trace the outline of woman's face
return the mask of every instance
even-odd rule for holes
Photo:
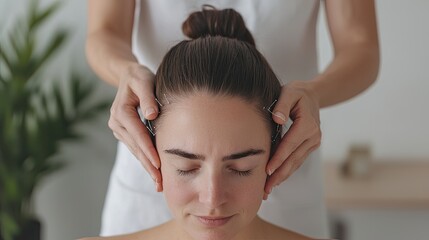
[[[214,96],[207,94],[200,94],[182,99],[172,104],[164,114],[160,123],[157,127],[156,144],[161,160],[164,193],[170,209],[180,227],[185,233],[195,239],[230,239],[249,225],[255,217],[261,203],[264,193],[264,187],[267,175],[265,169],[269,157],[271,140],[270,130],[262,117],[252,105],[236,97]]]

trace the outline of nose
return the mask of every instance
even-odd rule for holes
[[[205,176],[200,183],[199,196],[199,201],[206,207],[211,209],[215,209],[221,206],[227,202],[227,198],[228,186],[227,187],[221,173],[210,173]]]

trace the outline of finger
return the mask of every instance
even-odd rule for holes
[[[266,192],[270,192],[272,188],[280,184],[291,176],[302,164],[311,152],[312,152],[320,146],[320,143],[314,140],[308,140],[303,143],[296,151],[292,153],[288,159],[270,176],[265,186]]]
[[[155,99],[154,90],[154,75],[147,70],[138,69],[141,70],[135,76],[130,83],[130,87],[139,100],[140,107],[142,111],[144,117],[149,120],[155,120],[158,115],[159,111],[158,104]]]
[[[265,191],[264,193],[263,200],[267,200],[268,199],[268,195]]]
[[[281,167],[276,170],[268,179],[266,182],[265,187],[265,192],[268,194],[270,194],[275,186],[278,184],[281,173],[285,174],[289,173],[291,168],[292,168],[292,163],[288,162],[288,160],[286,160]]]
[[[123,139],[122,135],[120,133],[126,130],[120,125],[118,121],[116,121],[112,116],[109,118],[108,125],[111,130],[112,130],[113,134],[116,139],[121,141],[125,143],[125,139]]]
[[[118,133],[122,139],[125,139],[125,142],[124,142],[129,149],[140,162],[146,170],[148,172],[155,183],[156,187],[157,190],[162,189],[162,185],[160,185],[162,182],[162,178],[160,170],[153,165],[149,160],[145,154],[138,146],[136,143],[128,133],[128,132],[124,130],[123,132]]]
[[[127,131],[126,129],[120,126],[119,122],[118,122],[113,118],[112,117],[109,121],[109,126],[114,129],[114,133],[115,137],[119,139],[120,141],[124,142],[129,149],[137,158],[143,165],[145,168],[151,175],[155,182],[160,183],[161,183],[161,179],[160,174],[156,173],[159,172],[160,165],[157,166],[151,163],[149,168],[146,163],[150,162],[147,157],[145,153],[139,148],[137,144],[132,137]],[[155,172],[154,169],[158,171]]]
[[[159,111],[158,104],[153,93],[154,87],[153,75],[150,71],[146,71],[139,75],[145,74],[145,78],[143,80],[137,79],[132,82],[131,86],[135,94],[139,100],[139,108],[143,114],[144,118],[150,120],[154,120],[158,115]],[[160,162],[158,154],[154,146],[152,141],[152,137],[142,122],[141,116],[135,108],[133,113],[137,113],[138,119],[129,117],[128,119],[124,119],[123,123],[125,127],[140,148],[149,159],[156,168],[160,168]],[[124,116],[128,116],[125,113]]]
[[[295,120],[291,126],[282,139],[278,147],[267,166],[267,173],[270,174],[274,172],[283,162],[286,159],[302,144],[306,141],[309,141],[315,145],[320,144],[321,140],[321,135],[320,124],[313,119],[309,117],[301,118]]]
[[[156,183],[156,191],[158,192],[162,192],[163,191],[162,184],[163,183]]]
[[[287,86],[287,85],[282,87],[282,90],[278,100],[273,110],[272,111],[272,117],[274,121],[278,124],[282,125],[286,123],[288,118],[289,118],[290,112],[292,108],[296,103],[297,99],[293,97],[288,94],[286,94]]]
[[[134,104],[136,99],[138,103],[137,97],[132,94],[133,97],[126,97],[130,94],[122,94],[118,93],[112,106],[111,111],[111,117],[109,121],[112,120],[112,130],[119,132],[118,126],[125,129],[128,133],[127,135],[132,137],[133,141],[136,142],[140,149],[142,149],[146,155],[150,160],[155,167],[159,169],[160,163],[159,158],[157,153],[154,147],[150,136],[140,117]],[[125,143],[124,139],[122,139]]]
[[[283,137],[271,159],[267,165],[267,173],[270,175],[279,167],[283,164],[284,160],[286,160],[304,141],[310,137],[307,129],[301,124],[299,120],[298,120],[293,123],[289,129]]]
[[[159,181],[155,181],[156,190],[157,192],[161,192],[163,191],[162,178],[162,172],[161,174],[160,170],[158,170],[160,174],[158,180],[159,178]]]
[[[160,163],[159,158],[156,150],[153,145],[151,138],[146,128],[139,118],[135,108],[133,106],[127,105],[121,108],[117,108],[120,98],[118,94],[117,96],[119,100],[115,102],[112,106],[111,111],[111,116],[109,120],[109,126],[113,131],[118,139],[125,143],[129,148],[134,148],[133,153],[141,162],[142,160],[141,155],[145,155],[146,158],[148,158],[155,168],[160,168]]]
[[[118,133],[114,132],[113,133],[114,137],[118,140],[122,140],[120,138],[120,135]]]
[[[137,144],[138,152],[142,151],[143,155],[148,158],[155,168],[160,168],[160,161],[156,150],[153,144],[151,136],[145,125],[144,125],[135,109],[131,107],[123,107],[119,112],[118,116],[120,116],[120,120],[118,120],[126,130],[128,136],[133,139],[133,141]]]
[[[158,103],[156,102],[154,94],[146,93],[142,93],[146,95],[140,96],[139,95],[140,103],[140,107],[145,118],[149,120],[153,120],[157,118],[159,113],[159,110]]]

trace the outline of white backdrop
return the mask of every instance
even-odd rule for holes
[[[337,159],[343,157],[349,144],[356,142],[367,142],[371,144],[376,157],[385,158],[425,158],[429,161],[429,149],[427,145],[429,141],[429,108],[427,104],[429,100],[429,76],[428,72],[429,62],[429,31],[427,25],[429,18],[427,14],[429,7],[429,2],[424,0],[403,1],[397,0],[377,1],[378,24],[381,47],[381,68],[378,80],[368,91],[356,98],[334,107],[322,110],[323,142],[322,151],[326,160]],[[324,24],[320,20],[319,42],[320,58],[320,67],[325,67],[332,55],[331,49]]]
[[[418,158],[429,162],[429,126],[428,93],[429,85],[428,68],[429,46],[428,16],[429,1],[421,0],[406,1],[398,0],[382,0],[377,2],[378,20],[382,55],[381,70],[377,82],[368,91],[345,103],[321,110],[323,136],[322,151],[324,161],[339,161],[345,157],[348,147],[353,143],[369,143],[376,158],[406,160]],[[49,178],[37,194],[37,209],[45,224],[44,235],[46,240],[72,239],[83,236],[98,234],[100,215],[109,174],[113,163],[115,151],[115,140],[107,127],[108,111],[95,122],[82,126],[82,131],[89,133],[89,137],[85,142],[64,144],[65,157],[69,160],[69,168]],[[64,1],[64,6],[45,30],[48,34],[52,27],[59,26],[71,27],[74,32],[67,47],[58,59],[50,65],[50,73],[60,75],[74,66],[90,74],[85,62],[84,49],[84,42],[86,27],[86,1],[81,0]],[[0,34],[4,34],[7,27],[16,16],[25,12],[25,6],[29,0],[18,0],[12,1],[0,0]],[[328,64],[332,56],[330,43],[324,22],[324,15],[320,14],[318,41],[320,65],[321,70]],[[100,81],[97,98],[113,98],[115,90]],[[44,5],[53,0],[41,0]]]

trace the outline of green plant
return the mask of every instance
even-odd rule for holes
[[[56,30],[50,37],[47,44],[41,48],[37,38],[37,32],[40,28],[59,7],[59,3],[55,3],[41,10],[37,1],[31,1],[27,18],[22,18],[12,27],[7,39],[1,39],[0,54],[0,239],[11,240],[22,231],[22,227],[30,220],[35,218],[33,210],[33,193],[43,179],[62,168],[65,162],[58,160],[59,146],[65,140],[76,139],[81,136],[75,129],[76,124],[89,120],[108,107],[107,101],[91,104],[89,100],[94,90],[94,85],[89,84],[90,80],[72,73],[65,87],[61,87],[58,81],[45,82],[50,76],[42,71],[47,63],[64,44],[70,33],[66,30]]]

